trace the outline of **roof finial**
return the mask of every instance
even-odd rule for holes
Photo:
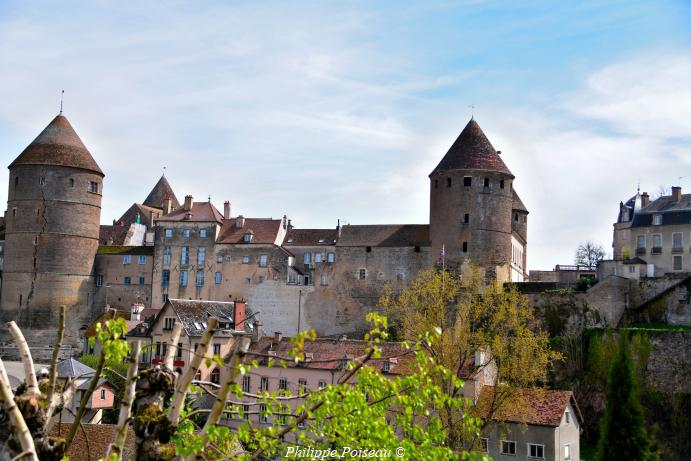
[[[208,194],[208,201],[210,204],[211,200],[211,194]]]
[[[471,120],[474,120],[474,110],[475,106],[472,104],[467,107],[471,108]]]
[[[59,115],[62,115],[63,111],[63,103],[64,93],[64,89],[62,89],[61,92],[60,106],[60,110]]]
[[[165,177],[166,168],[168,167],[164,166],[162,168],[162,176]]]
[[[637,185],[637,194],[640,194],[640,180],[639,178]]]

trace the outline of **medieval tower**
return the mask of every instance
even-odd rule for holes
[[[441,161],[430,175],[430,235],[433,255],[443,258],[447,267],[458,267],[469,260],[481,267],[489,277],[502,281],[522,281],[525,270],[525,253],[527,221],[527,211],[513,189],[514,176],[505,164],[476,121],[471,119]]]
[[[6,230],[6,246],[0,312],[3,321],[16,320],[32,345],[49,345],[54,339],[60,305],[67,306],[66,344],[77,344],[79,327],[93,319],[90,310],[94,287],[92,271],[98,244],[102,191],[104,174],[65,117],[59,114],[9,166],[8,206],[5,214]]]

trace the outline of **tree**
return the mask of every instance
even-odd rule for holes
[[[574,264],[587,267],[592,269],[596,268],[599,261],[603,260],[606,254],[605,250],[602,246],[591,241],[587,241],[584,243],[579,244],[575,254]]]
[[[607,384],[605,414],[602,422],[598,444],[596,460],[601,461],[616,459],[625,459],[631,461],[648,461],[657,459],[657,454],[653,451],[651,438],[647,432],[644,416],[639,397],[638,381],[634,371],[634,367],[629,349],[628,335],[622,331],[618,350],[611,367]]]
[[[435,269],[424,271],[408,287],[397,294],[387,288],[379,304],[393,321],[392,330],[399,338],[411,340],[434,328],[441,327],[439,340],[424,346],[427,354],[452,374],[436,376],[440,386],[453,400],[463,394],[461,381],[475,362],[476,353],[482,359],[481,367],[497,368],[489,383],[495,387],[491,399],[482,415],[489,421],[499,408],[522,404],[516,397],[516,389],[533,386],[545,380],[550,363],[560,356],[551,350],[546,332],[536,330],[533,312],[526,297],[518,293],[514,287],[506,289],[496,282],[487,282],[476,267],[469,267],[462,275]],[[463,417],[473,413],[467,406],[462,413],[448,406],[439,412],[447,434],[447,444],[457,450],[469,449],[478,443],[476,436],[466,432]]]
[[[371,331],[366,335],[367,353],[348,361],[345,375],[335,384],[297,396],[265,392],[259,395],[244,394],[236,379],[257,366],[257,358],[272,360],[282,367],[289,360],[306,360],[302,350],[305,341],[314,339],[313,333],[302,333],[293,341],[294,349],[288,357],[261,357],[248,351],[249,337],[239,337],[227,357],[205,357],[218,325],[217,319],[212,317],[187,370],[181,376],[174,373],[172,365],[182,326],[176,324],[162,364],[146,370],[138,370],[141,343],[137,340],[130,345],[124,340],[125,322],[112,316],[102,324],[98,324],[96,341],[100,342],[100,354],[95,362],[96,371],[81,399],[83,409],[109,362],[127,360],[128,364],[118,422],[117,435],[109,447],[106,460],[121,460],[128,425],[132,425],[136,440],[136,459],[142,461],[239,459],[254,460],[283,456],[291,449],[308,446],[315,450],[343,450],[347,447],[368,450],[387,450],[393,454],[400,447],[407,459],[487,459],[482,453],[458,452],[446,446],[447,432],[436,416],[443,409],[461,410],[463,399],[448,395],[437,382],[437,377],[451,377],[452,373],[428,357],[426,350],[439,338],[436,328],[405,344],[413,358],[408,375],[388,377],[368,365],[369,360],[379,358],[381,351],[378,344],[387,338],[387,320],[376,314],[370,314]],[[0,419],[0,436],[5,435],[4,445],[12,459],[62,460],[81,424],[82,410],[78,412],[65,439],[47,436],[52,416],[74,396],[74,385],[70,382],[62,389],[55,388],[54,374],[61,341],[56,344],[50,379],[37,379],[28,345],[13,321],[9,323],[24,362],[26,383],[13,396],[0,360],[0,396],[5,414]],[[237,401],[244,396],[255,400],[248,405],[267,415],[280,415],[268,426],[245,421],[237,430],[219,424],[222,412],[229,411],[241,416],[246,402]],[[223,369],[221,385],[195,380],[196,373],[204,361],[215,362]],[[198,391],[214,396],[212,409],[192,410],[184,405],[189,394]],[[468,417],[462,422],[465,432],[478,434],[478,420]],[[200,410],[207,414],[203,424],[195,425]],[[64,327],[63,309],[58,337]],[[291,434],[296,440],[295,444],[285,441]],[[452,379],[457,387],[463,384]]]

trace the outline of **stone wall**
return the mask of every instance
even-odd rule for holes
[[[648,335],[649,340],[652,347],[645,371],[646,380],[649,385],[666,394],[682,393],[691,394],[691,332],[686,331],[682,332],[656,332]]]

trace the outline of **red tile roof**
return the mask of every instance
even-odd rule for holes
[[[476,121],[471,119],[433,172],[455,170],[484,170],[501,172],[513,176]]]
[[[62,115],[57,115],[19,156],[10,164],[9,168],[19,165],[50,165],[72,167],[91,171],[104,176],[102,171],[97,164],[67,119]]]
[[[113,225],[101,225],[99,229],[99,245],[123,245],[129,229],[129,225],[127,226]]]
[[[250,244],[271,244],[275,243],[282,221],[281,219],[262,218],[244,218],[244,225],[238,228],[236,224],[238,218],[232,218],[223,221],[223,223],[218,243],[244,243],[243,238],[246,233],[251,231],[253,235]]]
[[[520,389],[510,397],[511,401],[508,405],[501,405],[494,415],[493,420],[544,426],[556,427],[561,424],[562,417],[570,402],[573,406],[579,421],[583,422],[583,419],[572,392],[542,389]],[[486,415],[493,393],[493,387],[485,385],[478,400],[477,407],[480,416]]]
[[[313,369],[334,370],[342,369],[344,360],[352,360],[365,355],[368,343],[360,340],[319,338],[314,341],[305,341],[303,351],[306,355],[307,360],[297,365],[293,362],[287,361],[287,366]],[[409,373],[414,356],[409,349],[404,348],[400,342],[383,342],[378,345],[381,350],[381,358],[368,361],[368,365],[381,370],[385,361],[389,361],[389,374],[396,375]],[[269,351],[275,352],[277,357],[288,357],[293,348],[289,338],[283,338],[277,344],[272,336],[266,336],[251,345],[250,351],[257,354],[270,355]],[[257,357],[250,354],[248,359],[253,360]]]
[[[140,224],[144,224],[149,229],[153,227],[153,223],[151,217],[153,212],[154,219],[158,219],[163,213],[161,209],[155,208],[141,204],[134,203],[118,220],[116,224],[121,224],[127,226],[136,222],[139,215],[140,219]]]
[[[191,216],[188,221],[193,222],[212,222],[223,223],[223,216],[211,202],[193,202],[190,212]],[[185,217],[188,212],[182,208],[178,208],[169,214],[158,219],[158,221],[164,222],[175,221],[185,221]]]

